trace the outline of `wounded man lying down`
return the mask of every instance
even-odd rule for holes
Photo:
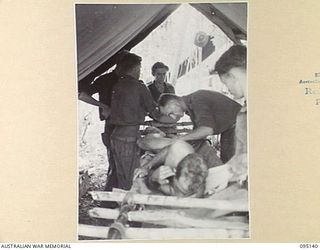
[[[234,172],[228,164],[220,165],[218,161],[213,164],[207,160],[209,158],[198,153],[198,150],[195,154],[195,149],[188,142],[176,140],[169,138],[164,138],[165,134],[155,128],[149,128],[146,136],[138,141],[139,147],[146,151],[155,153],[154,157],[147,159],[148,157],[142,159],[141,167],[136,170],[134,179],[138,177],[144,177],[143,183],[147,184],[148,189],[147,193],[153,192],[161,193],[167,195],[182,197],[194,197],[198,198],[210,195],[212,197],[221,194],[235,183],[239,183],[241,174]],[[143,189],[139,188],[143,192],[147,191]]]
[[[184,197],[203,197],[207,193],[212,193],[213,190],[221,189],[226,187],[231,176],[229,169],[225,168],[222,169],[216,166],[212,168],[208,169],[208,164],[204,159],[202,155],[195,153],[195,149],[187,142],[166,138],[164,134],[156,129],[148,129],[149,133],[142,139],[138,141],[139,147],[146,151],[150,151],[157,154],[152,159],[142,164],[142,165],[136,172],[135,177],[144,177],[146,185],[151,191],[173,196]]]
[[[208,174],[208,168],[202,157],[194,152],[194,150],[191,145],[183,141],[175,141],[172,145],[167,146],[148,162],[142,166],[146,178],[145,180],[148,188],[155,192],[159,192],[166,195],[181,197],[202,197],[205,189],[205,181]]]

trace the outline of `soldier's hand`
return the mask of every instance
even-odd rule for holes
[[[136,178],[141,178],[145,177],[148,173],[148,168],[142,167],[140,167],[136,169],[135,168],[134,173],[133,180],[138,179]]]
[[[151,175],[151,180],[160,184],[161,185],[169,183],[169,180],[166,178],[168,178],[175,175],[175,169],[168,166],[163,166],[165,165],[161,166],[153,172],[152,177]]]
[[[237,155],[236,154],[233,158],[233,163],[231,167],[231,171],[233,174],[231,181],[239,181],[241,184],[247,178],[248,170],[247,154],[245,153]]]

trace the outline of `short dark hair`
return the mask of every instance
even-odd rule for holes
[[[218,60],[215,65],[215,69],[209,73],[216,73],[220,75],[227,73],[231,68],[238,67],[245,69],[246,69],[247,57],[247,49],[245,46],[241,45],[235,45],[231,47],[218,59]]]
[[[186,169],[186,173],[188,178],[190,179],[192,184],[188,187],[188,191],[193,192],[197,192],[200,187],[205,184],[205,180],[208,174],[208,168],[205,162],[201,156],[202,155],[200,155],[196,153],[193,153],[189,154],[181,160],[177,166],[176,171],[176,178],[178,179],[181,175],[182,169]]]
[[[169,68],[169,67],[163,63],[161,62],[156,62],[152,67],[152,75],[154,75],[156,70],[156,69],[163,68],[165,68],[168,72]]]
[[[121,57],[119,61],[119,65],[124,72],[125,70],[125,72],[130,70],[134,67],[140,64],[141,64],[142,58],[139,56],[135,54],[131,53],[124,53]]]
[[[168,93],[164,93],[162,94],[161,94],[158,100],[158,105],[160,106],[164,106],[169,102],[173,100],[178,101],[180,101],[180,97],[173,94]]]
[[[122,59],[124,56],[125,55],[131,53],[127,50],[123,50],[119,51],[116,55],[116,63],[117,65],[121,63]]]

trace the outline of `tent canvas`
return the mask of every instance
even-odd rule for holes
[[[76,27],[78,74],[79,88],[90,84],[96,76],[98,76],[115,64],[115,55],[120,51],[124,49],[129,50],[139,43],[151,32],[156,28],[174,11],[179,7],[179,4],[76,4]],[[200,3],[190,5],[198,10],[225,32],[233,42],[239,43],[241,39],[246,39],[247,30],[246,25],[247,3],[241,3],[223,4],[219,3]]]

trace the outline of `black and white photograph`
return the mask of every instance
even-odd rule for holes
[[[248,2],[213,2],[208,3],[152,4],[92,4],[78,3],[74,5],[75,23],[78,123],[77,159],[78,175],[78,232],[78,240],[140,240],[249,239],[251,234],[250,199],[250,182],[248,158],[247,107],[248,103],[247,88],[248,52],[250,48],[247,38]]]

